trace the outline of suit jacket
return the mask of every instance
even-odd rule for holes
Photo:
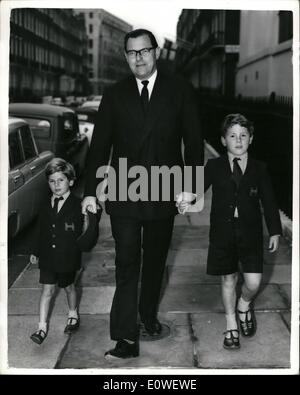
[[[234,216],[235,207],[237,207],[243,238],[243,246],[251,248],[263,249],[262,207],[267,227],[270,235],[282,234],[279,212],[274,195],[271,181],[264,163],[248,156],[247,166],[238,189],[232,178],[232,174],[227,154],[218,158],[209,160],[205,166],[204,175],[204,184],[205,192],[212,184],[212,203],[210,217],[210,239],[211,245],[221,246],[225,246],[230,242],[232,230],[232,223]]]
[[[203,165],[203,140],[200,125],[196,98],[191,86],[179,77],[165,75],[158,72],[149,104],[147,115],[143,114],[140,96],[135,78],[131,76],[115,84],[104,93],[98,113],[93,135],[87,164],[85,196],[95,196],[97,184],[103,180],[95,178],[97,168],[108,163],[111,147],[113,147],[111,165],[116,172],[116,183],[124,182],[124,176],[119,173],[119,158],[127,158],[127,168],[129,169],[135,166],[144,166],[149,172],[152,166],[166,166],[171,167],[175,165],[183,167],[182,148],[181,144],[183,139],[185,147],[184,159],[185,164],[194,167]],[[157,202],[123,201],[118,199],[119,191],[117,187],[117,201],[106,201],[106,211],[112,215],[139,217],[145,219],[157,219],[177,214],[174,199],[174,186],[171,181],[170,201],[162,201],[161,196]],[[149,175],[148,182],[148,200],[151,195],[151,184]],[[195,177],[193,183],[192,189],[195,189]],[[128,180],[128,185],[135,180]]]
[[[43,269],[58,272],[70,272],[78,270],[81,264],[81,252],[77,243],[77,239],[82,232],[83,216],[81,213],[81,200],[71,193],[63,205],[58,214],[55,214],[51,206],[51,201],[50,197],[44,202],[40,210],[38,221],[38,234],[35,255],[39,257],[39,267]]]

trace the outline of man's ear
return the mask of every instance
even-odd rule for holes
[[[224,137],[222,135],[221,138],[221,142],[224,147],[226,147],[226,141]]]
[[[253,139],[253,134],[251,137],[250,135],[249,145],[252,143]]]
[[[74,184],[74,180],[70,180],[69,182],[69,186],[73,186]]]
[[[156,47],[155,50],[156,60],[158,60],[160,56],[161,51],[160,47]]]
[[[124,49],[124,55],[127,62],[128,62],[128,57],[126,51]]]

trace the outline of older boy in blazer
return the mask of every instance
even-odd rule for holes
[[[262,208],[270,238],[269,243],[269,251],[273,252],[278,248],[279,236],[282,232],[279,213],[270,179],[265,164],[250,157],[247,151],[253,139],[253,124],[240,114],[230,114],[225,117],[222,127],[222,143],[227,149],[227,154],[215,159],[208,160],[204,173],[204,183],[205,191],[212,185],[212,203],[210,217],[210,240],[207,265],[207,273],[211,275],[221,275],[222,283],[222,296],[225,309],[226,321],[227,326],[223,346],[227,349],[234,350],[240,348],[238,325],[236,319],[236,285],[238,277],[238,263],[240,262],[243,273],[244,281],[237,305],[241,334],[246,337],[254,336],[256,329],[256,323],[253,309],[251,303],[259,288],[263,270],[263,243]],[[179,208],[185,211],[188,205],[183,202]]]

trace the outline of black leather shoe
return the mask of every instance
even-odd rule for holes
[[[255,335],[256,331],[256,321],[254,313],[254,310],[251,308],[245,312],[242,312],[238,310],[238,313],[241,314],[245,315],[245,321],[244,321],[239,318],[241,334],[245,337],[251,337]]]
[[[68,333],[68,334],[72,333],[78,329],[80,325],[80,321],[79,317],[77,318],[71,317],[73,318],[68,318],[67,324],[64,330],[64,333]]]
[[[141,323],[141,332],[146,333],[147,335],[155,337],[160,335],[162,331],[162,326],[158,320],[157,319],[152,323]]]
[[[131,344],[127,342],[128,341],[122,339],[118,341],[115,347],[115,348],[110,350],[105,353],[105,359],[109,360],[118,359],[125,359],[129,358],[138,357],[139,356],[139,352],[138,343],[136,342]]]
[[[38,330],[30,336],[31,340],[37,344],[42,344],[42,343],[45,339],[47,337],[47,333],[46,332],[42,330]]]
[[[232,329],[234,330],[228,330],[223,333],[224,334],[226,335],[229,331],[230,335],[230,337],[229,338],[225,336],[223,344],[223,347],[228,350],[236,350],[240,348],[239,335],[239,331],[236,329]],[[237,334],[237,337],[235,334],[235,337],[233,333]]]

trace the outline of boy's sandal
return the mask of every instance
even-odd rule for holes
[[[80,319],[79,318],[71,317],[72,318],[68,318],[67,324],[64,330],[64,333],[71,333],[75,331],[79,328],[80,323]]]
[[[241,332],[242,336],[247,337],[253,337],[256,332],[256,322],[254,312],[255,311],[251,308],[244,312],[238,310],[238,314],[244,314],[245,316],[245,321],[241,320],[239,316],[239,319]]]
[[[231,330],[228,330],[223,333],[225,336],[224,340],[223,345],[224,348],[230,350],[235,350],[240,348],[239,335],[239,330],[235,329]],[[226,336],[227,333],[230,333],[230,337],[229,338],[227,337]],[[237,336],[232,335],[235,331],[237,334]]]
[[[30,336],[31,340],[36,343],[40,345],[44,341],[47,336],[47,334],[46,332],[42,330],[39,330],[37,331]]]

